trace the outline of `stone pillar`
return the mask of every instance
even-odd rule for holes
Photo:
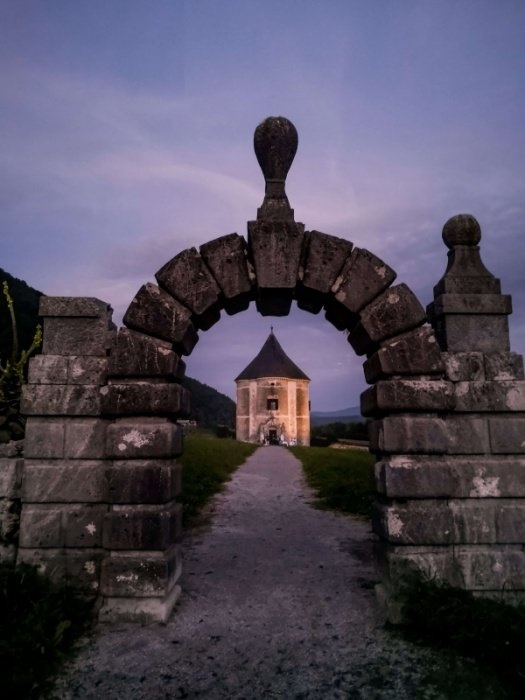
[[[103,527],[108,507],[108,496],[105,475],[105,437],[107,421],[102,418],[100,388],[106,381],[109,345],[111,338],[111,309],[106,303],[93,298],[41,297],[39,312],[44,321],[42,354],[32,358],[29,364],[28,384],[23,387],[21,411],[27,418],[24,452],[25,460],[22,490],[22,504],[18,561],[37,564],[51,577],[73,576],[95,592],[99,589],[100,566],[103,555]]]
[[[0,562],[15,562],[17,554],[19,529],[21,497],[21,483],[24,463],[23,454],[23,440],[0,444]]]
[[[386,600],[390,617],[396,620],[395,592],[402,588],[406,575],[415,569],[480,595],[501,597],[508,601],[522,598],[525,591],[525,443],[525,387],[522,358],[509,351],[507,316],[511,310],[510,297],[501,295],[499,281],[483,266],[479,254],[480,229],[473,216],[457,216],[444,226],[443,237],[450,250],[447,270],[434,290],[434,302],[427,308],[441,352],[435,343],[430,351],[433,335],[423,328],[387,342],[364,363],[367,380],[376,380],[375,386],[363,395],[363,408],[371,416],[382,410],[386,416],[372,424],[371,444],[379,457],[376,467],[376,478],[381,500],[376,510],[374,528],[380,539],[377,554],[382,581],[379,592]],[[418,380],[404,376],[417,370],[422,375]],[[428,349],[422,354],[416,350],[424,341]]]
[[[106,434],[106,479],[109,506],[105,516],[103,542],[106,555],[102,565],[101,590],[103,601],[100,616],[102,620],[166,621],[180,593],[179,579],[181,571],[180,537],[181,533],[181,505],[175,502],[181,488],[181,466],[174,459],[182,453],[182,430],[172,419],[189,412],[189,393],[179,384],[184,372],[184,365],[170,343],[124,328],[119,330],[109,359],[108,382],[101,390],[101,411],[104,416],[112,419]]]

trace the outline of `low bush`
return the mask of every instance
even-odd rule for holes
[[[203,508],[210,500],[214,494],[220,491],[234,470],[244,462],[256,449],[257,445],[222,439],[198,431],[187,436],[184,440],[184,450],[181,461],[183,467],[182,474],[182,492],[180,500],[183,507],[183,525],[188,526],[196,523]]]
[[[289,447],[290,451],[301,461],[307,482],[316,492],[319,507],[338,510],[350,514],[366,517],[370,517],[375,496],[375,488],[373,472],[374,457],[364,450],[352,449],[338,450],[320,447]]]
[[[0,670],[0,685],[2,698],[40,698],[52,685],[53,676],[64,661],[74,651],[75,643],[90,627],[92,620],[92,599],[85,596],[81,590],[68,583],[54,583],[38,572],[36,567],[22,564],[17,566],[1,563],[0,568]]]
[[[477,597],[470,592],[414,575],[407,585],[404,594],[402,631],[405,636],[416,642],[452,651],[476,662],[481,669],[493,672],[511,697],[525,697],[525,605],[513,606],[497,600]]]

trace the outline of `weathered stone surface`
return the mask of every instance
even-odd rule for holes
[[[192,312],[167,293],[151,283],[142,286],[125,313],[123,321],[125,325],[134,330],[172,342],[176,351],[185,355],[190,354],[198,339],[197,334],[191,320]]]
[[[141,419],[126,419],[118,420],[108,426],[107,433],[106,447],[107,457],[121,460],[134,459],[169,458],[179,456],[182,452],[182,432],[181,427],[167,420],[139,418]]]
[[[448,448],[447,452],[450,454],[482,454],[490,452],[487,419],[468,416],[447,415],[446,418],[446,425],[448,436]]]
[[[99,614],[99,621],[109,623],[138,623],[142,624],[159,623],[163,624],[167,622],[181,593],[180,585],[175,585],[163,597],[113,597],[105,596]]]
[[[298,276],[301,253],[304,236],[304,227],[291,221],[258,221],[248,223],[248,243],[249,253],[255,269],[257,289],[256,296],[257,309],[263,315],[287,315],[289,312]]]
[[[20,548],[18,554],[18,561],[37,566],[39,570],[52,580],[62,582],[67,578],[71,578],[95,594],[99,587],[100,569],[103,553],[101,549],[91,549],[87,548],[75,549],[71,548],[49,549]]]
[[[180,535],[182,518],[182,505],[173,503],[172,504],[135,506],[131,505],[115,505],[111,507],[111,511],[107,514],[104,529],[104,548],[114,550],[164,550],[173,544]]]
[[[65,460],[49,461],[45,464],[38,460],[26,460],[22,497],[23,502],[41,503],[102,502],[108,502],[108,490],[105,472],[105,465],[103,461],[78,460],[69,461]]]
[[[511,380],[513,381],[481,381],[459,382],[455,385],[456,397],[456,411],[480,412],[513,411],[525,411],[525,381]]]
[[[63,356],[51,355],[38,355],[30,358],[28,368],[28,384],[67,384],[68,368],[68,362],[69,358]]]
[[[492,417],[488,418],[491,451],[496,454],[525,454],[525,416],[515,417],[509,415],[504,417]]]
[[[201,255],[214,277],[221,291],[224,307],[228,314],[233,314],[246,309],[255,297],[247,257],[247,247],[244,238],[234,233],[213,240],[201,246],[199,250]]]
[[[465,381],[477,381],[485,379],[484,362],[484,355],[480,352],[444,352],[442,355],[445,365],[445,372],[446,378],[454,382]]]
[[[42,353],[48,355],[83,356],[98,356],[105,357],[107,346],[108,320],[103,318],[54,317],[44,318]]]
[[[452,409],[454,405],[454,391],[452,383],[439,379],[393,379],[389,380],[381,380],[361,394],[361,412],[363,416],[372,416],[382,412],[425,411],[443,411]]]
[[[393,582],[406,580],[415,570],[423,571],[429,578],[448,583],[450,585],[471,590],[486,591],[523,590],[525,586],[525,553],[520,546],[512,545],[486,546],[481,545],[461,546],[450,548],[421,546],[411,547],[388,545],[383,548],[384,552],[382,557],[378,557],[381,573]]]
[[[20,546],[32,548],[63,547],[97,547],[102,545],[102,528],[107,510],[107,505],[91,504],[69,504],[65,505],[49,504],[38,505],[34,504],[24,504],[21,512],[20,531]]]
[[[89,357],[70,357],[68,363],[68,376],[67,383],[74,385],[100,385],[106,382],[108,362],[107,358]]]
[[[93,297],[63,297],[41,296],[39,304],[39,315],[43,317],[69,317],[100,318],[107,319],[111,314],[111,306],[105,302]]]
[[[108,372],[110,376],[141,377],[170,377],[179,378],[181,370],[184,364],[179,357],[171,348],[172,344],[125,328],[119,328],[109,359],[109,365]]]
[[[506,316],[486,315],[466,315],[452,314],[435,318],[430,317],[439,343],[442,349],[452,352],[460,352],[479,351],[485,353],[505,352],[510,349],[509,339],[508,320]]]
[[[501,353],[484,354],[485,370],[486,379],[499,381],[517,379],[524,380],[524,376],[523,357],[517,353],[509,352],[501,352]]]
[[[518,499],[468,499],[443,501],[428,500],[412,501],[387,505],[377,503],[373,520],[373,528],[375,533],[393,543],[418,544],[462,544],[523,543],[525,535],[525,503]]]
[[[402,453],[442,454],[447,451],[448,443],[448,437],[444,420],[436,417],[402,416],[391,416],[378,420],[372,421],[369,426],[370,451],[376,453]]]
[[[0,457],[21,457],[23,454],[24,440],[12,440],[6,443],[0,443]]]
[[[19,457],[0,457],[0,497],[15,498],[19,497],[24,463],[24,459]]]
[[[430,457],[403,455],[395,455],[377,462],[375,466],[376,483],[379,493],[390,498],[504,498],[525,496],[525,458],[514,457],[504,458],[467,456],[457,457]]]
[[[3,545],[16,544],[19,530],[20,514],[20,499],[0,498],[0,541]]]
[[[351,331],[348,337],[350,343],[358,355],[364,354],[372,350],[376,344],[383,340],[402,333],[423,324],[425,320],[425,311],[415,296],[405,284],[400,284],[385,291],[361,311],[359,323]]]
[[[66,420],[62,418],[43,418],[29,417],[26,423],[26,429],[24,447],[24,454],[26,458],[62,458],[64,455],[64,450],[66,427]]]
[[[397,275],[389,266],[366,249],[354,248],[350,256],[335,280],[331,290],[333,295],[326,303],[326,319],[341,330],[353,327],[358,313],[393,282]]]
[[[159,285],[192,312],[193,321],[196,326],[205,330],[211,327],[220,317],[219,288],[214,278],[196,249],[191,248],[181,252],[164,265],[155,275]]]
[[[446,314],[502,315],[506,315],[512,313],[512,305],[510,295],[492,294],[443,294],[436,297],[432,305],[432,313],[436,316],[440,316]]]
[[[165,503],[174,499],[181,492],[181,482],[182,466],[171,460],[132,460],[128,461],[115,461],[106,467],[105,472],[108,488],[109,502],[116,504],[134,504]]]
[[[101,582],[101,591],[103,595],[119,597],[128,596],[140,597],[149,596],[162,596],[173,587],[180,577],[181,569],[181,553],[179,545],[174,545],[165,552],[112,552],[110,556],[106,557],[102,565]]]
[[[395,337],[383,343],[379,350],[366,360],[364,367],[366,382],[371,383],[390,375],[416,375],[441,374],[445,370],[441,352],[433,331],[430,326],[424,326]]]
[[[353,244],[349,241],[316,231],[305,233],[302,270],[298,273],[300,279],[296,291],[297,306],[312,313],[318,313],[323,306],[337,276],[351,252]]]
[[[136,381],[127,383],[113,383],[101,388],[101,412],[105,415],[133,415],[184,416],[188,414],[190,409],[190,393],[179,384],[171,383],[150,383],[146,381]]]
[[[23,385],[20,409],[24,415],[92,415],[98,415],[100,411],[100,397],[98,385]]]
[[[64,452],[65,459],[101,459],[105,457],[105,449],[106,429],[109,421],[99,418],[68,418],[65,422],[66,427],[65,431]]]

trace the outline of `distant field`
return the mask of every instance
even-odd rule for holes
[[[375,496],[375,486],[373,473],[374,457],[362,449],[353,449],[337,450],[321,447],[291,447],[290,450],[302,463],[307,482],[316,492],[319,502],[319,507],[336,510],[363,517],[370,517]]]

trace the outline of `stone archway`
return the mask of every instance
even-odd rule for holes
[[[371,450],[377,455],[376,478],[378,497],[374,526],[378,539],[376,556],[381,583],[377,590],[394,617],[396,596],[406,572],[415,567],[459,586],[484,593],[525,590],[524,524],[525,462],[521,434],[525,420],[525,387],[521,357],[509,352],[507,320],[511,302],[479,260],[479,226],[471,216],[453,217],[444,228],[444,241],[450,249],[447,271],[435,288],[435,299],[428,309],[432,325],[419,301],[405,284],[393,285],[396,272],[372,253],[345,240],[315,231],[305,232],[303,224],[296,223],[285,192],[285,178],[298,146],[294,125],[280,117],[267,119],[255,131],[255,150],[266,180],[265,197],[256,220],[248,224],[248,240],[234,233],[177,254],[157,272],[157,285],[149,283],[140,288],[123,318],[126,328],[110,328],[110,307],[95,299],[43,298],[41,312],[44,317],[44,354],[32,360],[23,406],[28,418],[25,456],[19,560],[41,562],[52,574],[73,573],[101,592],[103,618],[166,620],[179,594],[180,558],[180,469],[175,460],[182,450],[181,430],[175,419],[187,410],[189,396],[181,385],[185,356],[191,353],[199,334],[219,320],[222,309],[231,314],[244,310],[254,300],[261,315],[286,315],[294,298],[300,308],[315,313],[324,308],[328,322],[349,332],[349,342],[357,354],[366,356],[363,372],[371,387],[362,394],[362,412],[371,418]]]

